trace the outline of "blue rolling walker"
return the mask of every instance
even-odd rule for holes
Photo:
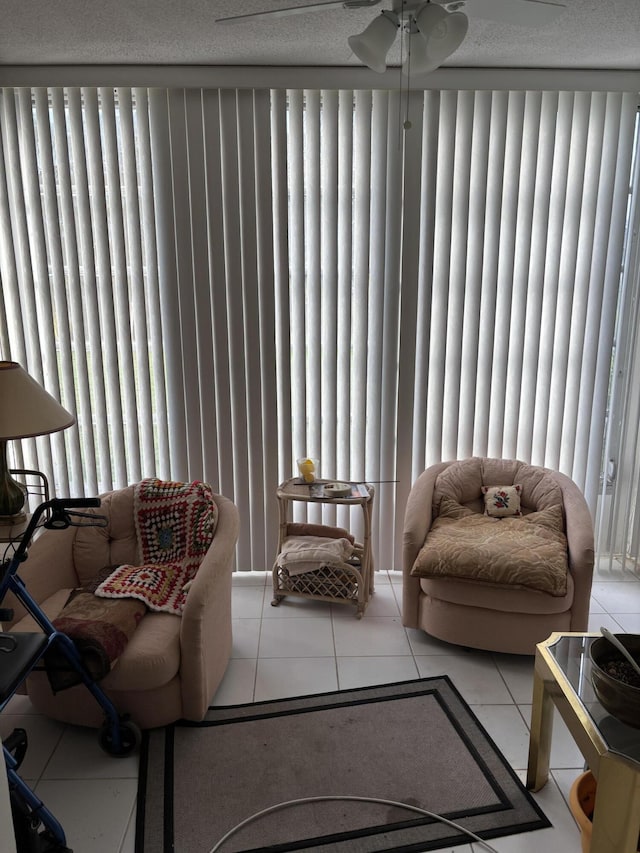
[[[120,715],[111,701],[88,672],[74,643],[66,634],[58,631],[28,591],[17,570],[27,558],[29,544],[38,526],[53,530],[77,526],[106,526],[106,518],[80,510],[100,506],[100,498],[79,498],[74,499],[53,499],[40,504],[34,512],[11,558],[0,565],[0,604],[9,590],[13,593],[42,629],[42,633],[0,632],[0,712],[4,709],[19,687],[42,659],[49,648],[55,644],[71,668],[75,670],[105,713],[105,720],[99,732],[100,747],[111,756],[123,757],[132,753],[140,742],[140,732],[137,726],[124,715]],[[24,729],[16,729],[3,743],[3,752],[6,766],[18,853],[70,853],[62,826],[17,773],[27,748],[27,737]],[[0,620],[12,619],[12,611],[0,609]]]

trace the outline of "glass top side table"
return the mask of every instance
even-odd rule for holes
[[[532,711],[527,778],[527,787],[535,791],[544,786],[548,778],[554,706],[558,710],[597,781],[597,793],[590,853],[636,853],[640,829],[640,731],[622,723],[608,713],[597,700],[591,684],[591,664],[588,647],[600,634],[555,633],[536,647]]]

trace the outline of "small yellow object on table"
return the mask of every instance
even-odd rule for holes
[[[316,478],[316,470],[317,460],[308,457],[297,459],[297,463],[301,478],[307,483],[313,483]]]

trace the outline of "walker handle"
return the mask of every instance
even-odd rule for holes
[[[83,508],[96,507],[100,506],[101,502],[100,498],[92,498],[82,497],[80,498],[69,498],[55,499],[49,502],[50,506],[50,516],[44,524],[45,529],[65,529],[75,524],[70,517],[71,515],[82,518],[91,518],[95,520],[95,526],[106,526],[106,518],[87,513],[77,512],[76,508]]]

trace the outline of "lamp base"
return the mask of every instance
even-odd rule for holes
[[[23,510],[17,513],[12,515],[0,515],[0,527],[3,527],[19,525],[25,522],[27,515]]]
[[[26,499],[26,487],[13,479],[7,463],[6,448],[6,440],[0,440],[0,523],[4,526],[12,525],[24,520],[25,514],[23,509]]]

